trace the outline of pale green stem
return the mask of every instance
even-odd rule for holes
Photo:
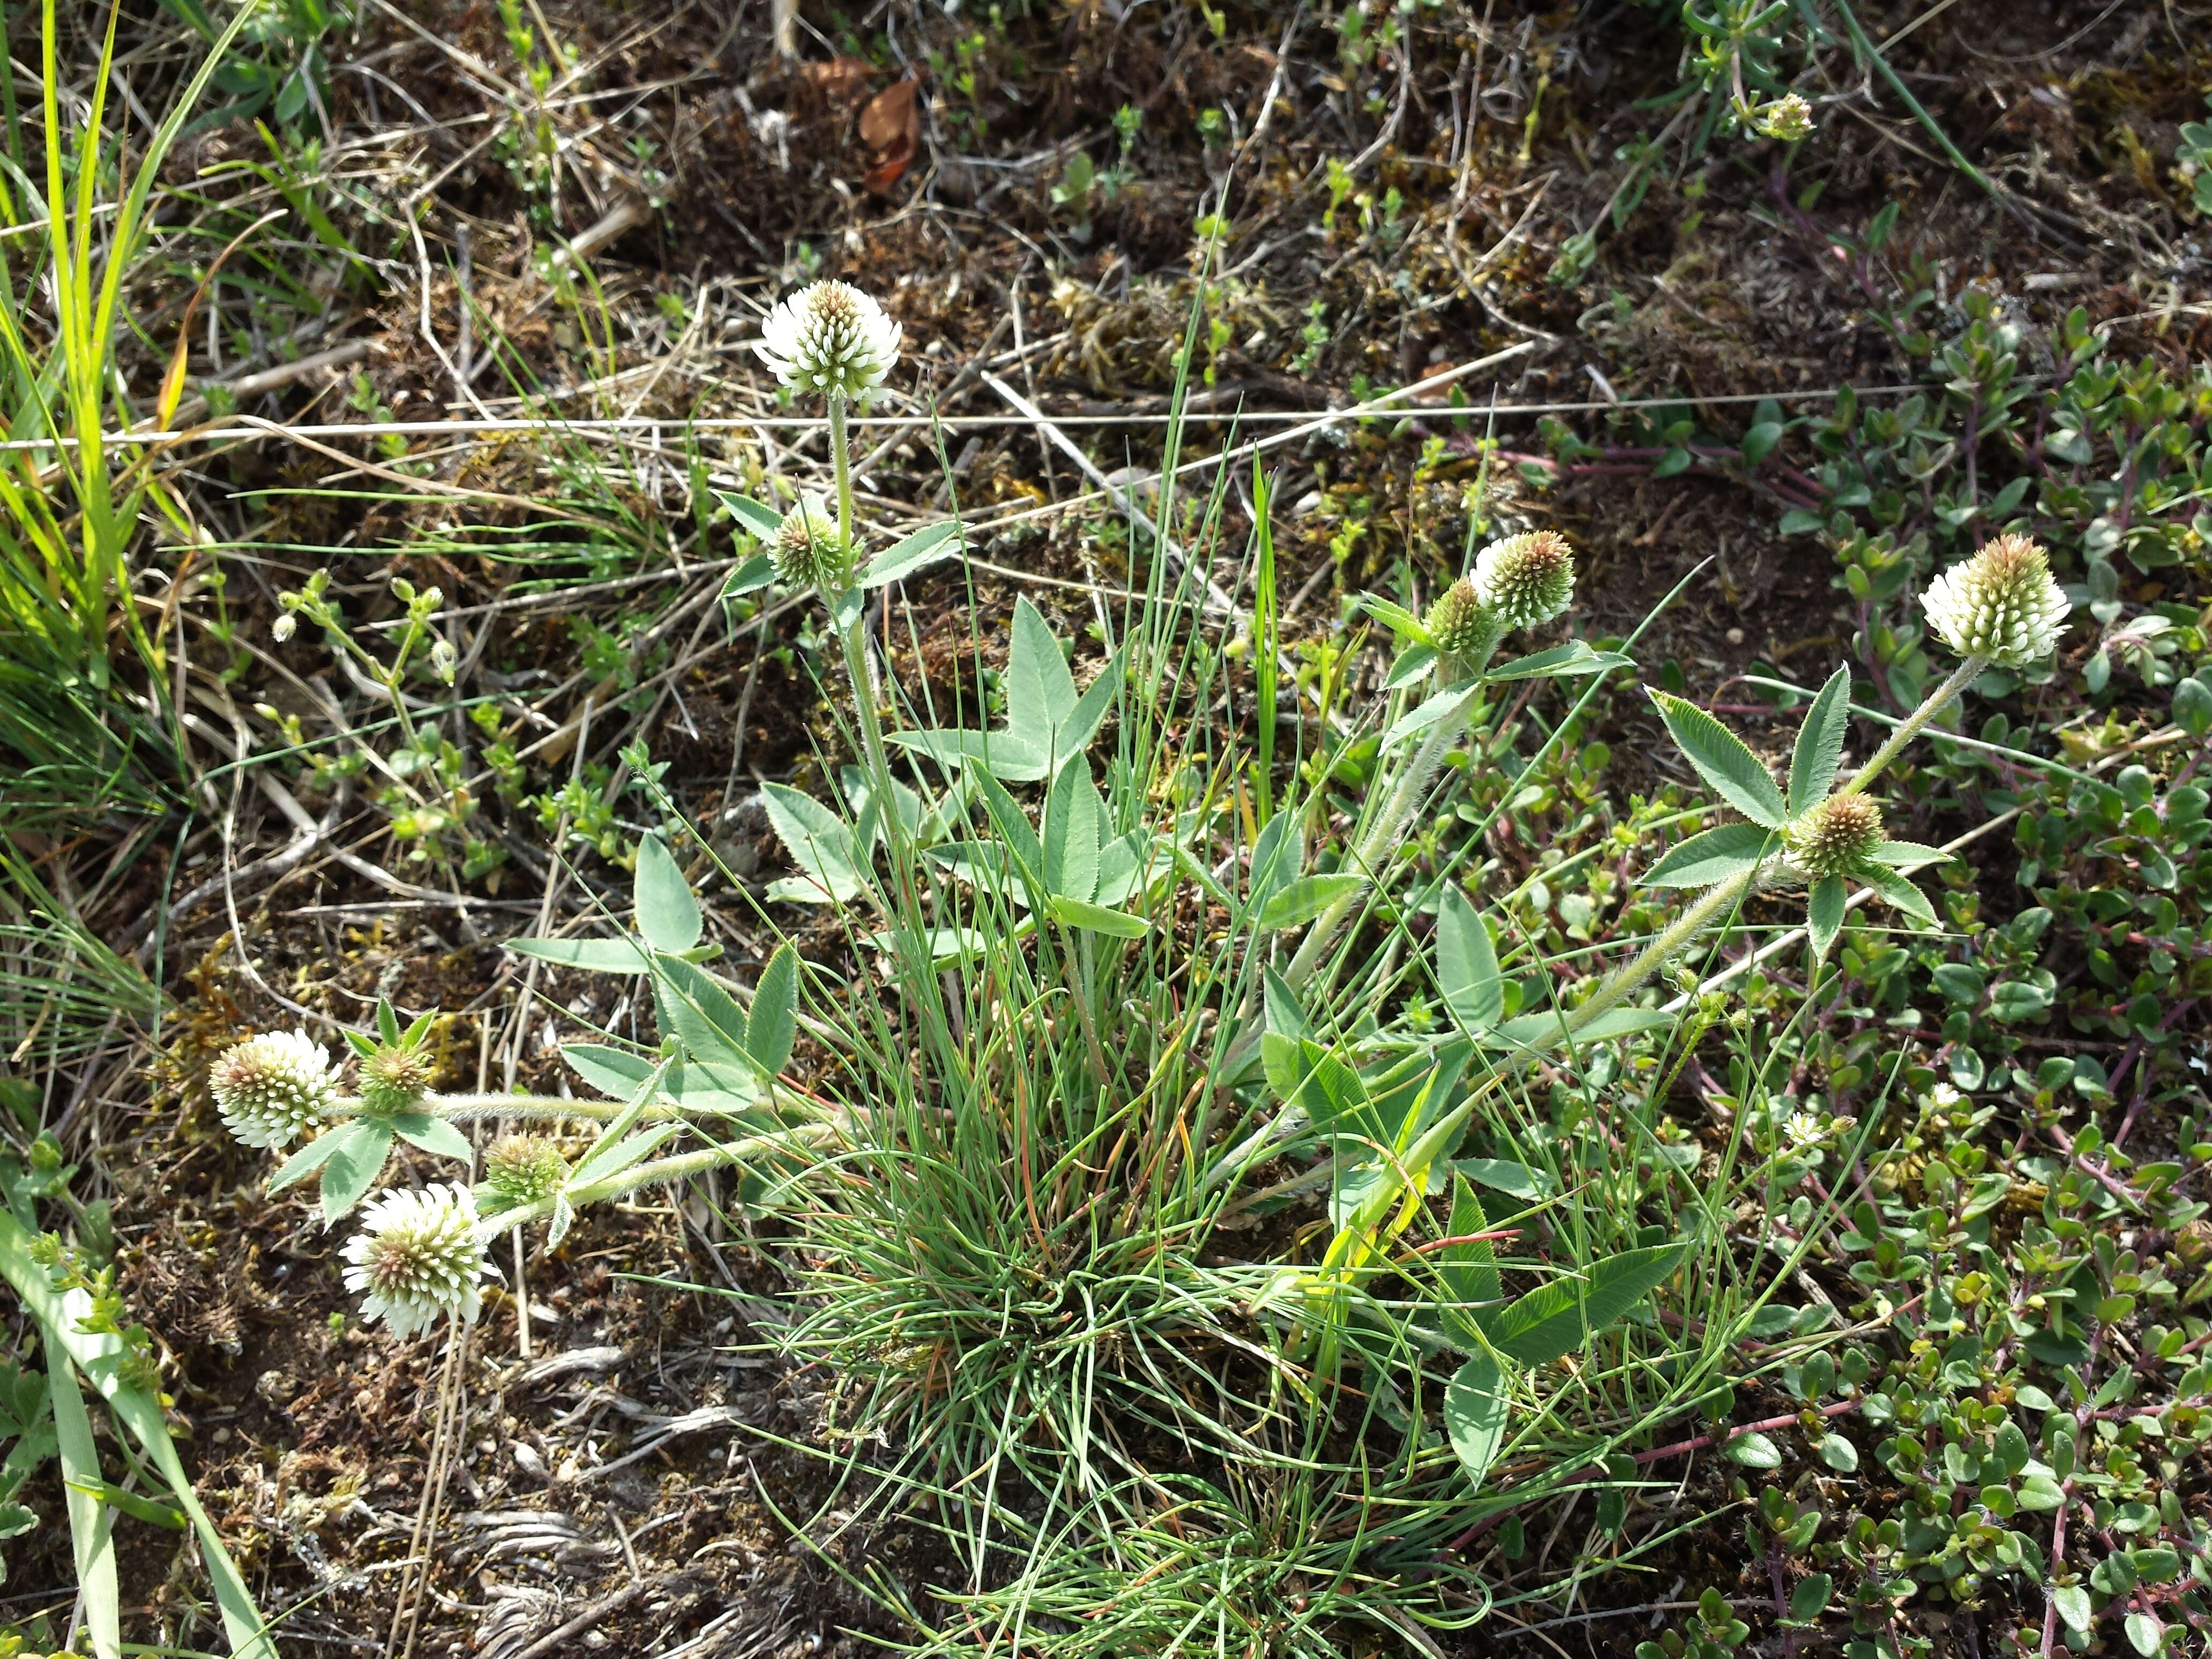
[[[568,1120],[610,1121],[629,1109],[624,1102],[495,1093],[432,1094],[424,1097],[420,1109],[452,1121],[462,1121],[503,1117],[540,1121]],[[667,1101],[648,1102],[641,1114],[643,1121],[654,1121],[732,1115],[720,1109],[689,1108]],[[328,1116],[337,1119],[356,1117],[364,1114],[363,1103],[356,1097],[341,1097],[333,1103]]]
[[[597,1181],[568,1189],[563,1195],[573,1208],[621,1197],[648,1187],[670,1183],[714,1170],[735,1165],[762,1155],[791,1152],[797,1144],[814,1145],[836,1133],[831,1124],[809,1125],[643,1163]],[[557,1200],[551,1195],[484,1218],[476,1226],[477,1237],[492,1240],[511,1230],[550,1217]]]
[[[1474,666],[1468,679],[1462,702],[1437,720],[1398,780],[1380,815],[1354,849],[1346,868],[1368,877],[1368,883],[1332,902],[1313,925],[1285,974],[1286,982],[1296,988],[1312,975],[1352,907],[1361,901],[1376,872],[1392,858],[1410,820],[1425,798],[1446,755],[1463,733],[1480,685],[1480,670],[1495,649],[1503,631],[1492,626],[1468,659]]]
[[[837,521],[840,550],[850,570],[856,552],[853,542],[853,495],[847,423],[846,398],[834,392],[828,398],[830,439],[836,482]]]
[[[1847,795],[1860,793],[1871,785],[1912,739],[1945,708],[1962,694],[1990,664],[1984,656],[1969,656],[1911,715],[1898,726],[1875,755],[1836,793]]]
[[[1634,991],[1717,918],[1754,893],[1777,869],[1780,860],[1765,860],[1740,875],[1708,890],[1635,957],[1608,977],[1595,994],[1563,1017],[1569,1031],[1579,1030]]]

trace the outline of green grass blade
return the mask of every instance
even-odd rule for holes
[[[90,1420],[75,1370],[63,1346],[49,1336],[46,1343],[58,1458],[65,1482],[65,1500],[79,1587],[94,1659],[119,1659],[121,1638],[119,1588],[112,1531],[113,1511],[91,1492],[105,1486]]]

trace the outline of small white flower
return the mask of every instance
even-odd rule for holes
[[[325,1051],[301,1031],[257,1035],[232,1047],[216,1060],[210,1071],[210,1086],[223,1122],[235,1139],[248,1146],[282,1149],[304,1132],[319,1125],[329,1115],[338,1092],[337,1075]]]
[[[1765,136],[1787,142],[1801,141],[1813,132],[1814,122],[1811,106],[1800,94],[1790,93],[1761,106],[1754,114],[1753,124]]]
[[[1921,599],[1933,629],[1961,657],[1981,656],[2000,668],[2018,669],[2051,655],[2071,605],[2051,574],[2047,554],[2041,545],[2027,537],[2007,533],[1984,544],[1972,558],[1937,575]]]
[[[441,637],[434,641],[429,651],[429,663],[434,676],[449,687],[454,683],[458,666],[458,653],[455,647],[447,640]]]
[[[278,615],[272,625],[272,635],[277,643],[286,642],[292,639],[296,632],[297,622],[296,614],[289,611]]]
[[[1571,546],[1565,537],[1554,532],[1540,531],[1511,537],[1491,544],[1479,556],[1472,580],[1475,592],[1485,610],[1506,629],[1528,629],[1552,620],[1566,611],[1573,595],[1574,568]]]
[[[1949,1083],[1938,1083],[1932,1088],[1928,1097],[1931,1106],[1939,1110],[1948,1110],[1960,1104],[1963,1097],[1960,1091]]]
[[[1784,1133],[1792,1149],[1801,1151],[1818,1144],[1826,1137],[1826,1126],[1819,1116],[1809,1111],[1799,1110],[1795,1112],[1784,1121]]]
[[[447,1315],[456,1313],[471,1323],[481,1315],[480,1279],[495,1272],[474,1231],[477,1218],[473,1195],[466,1188],[434,1183],[419,1191],[391,1188],[364,1208],[363,1230],[344,1246],[346,1289],[364,1293],[361,1313],[367,1322],[383,1318],[395,1335],[405,1338],[428,1328]]]
[[[796,390],[818,392],[831,398],[862,399],[881,385],[896,358],[902,336],[902,326],[887,316],[872,298],[846,283],[823,280],[781,301],[766,318],[757,350],[784,384]]]

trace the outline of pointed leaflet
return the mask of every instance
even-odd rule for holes
[[[324,1167],[319,1194],[325,1225],[335,1223],[357,1205],[382,1171],[394,1138],[392,1127],[386,1121],[362,1120],[333,1132],[343,1139]]]
[[[1504,983],[1486,921],[1455,882],[1445,886],[1438,910],[1437,968],[1438,982],[1448,1007],[1464,1029],[1476,1032],[1492,1028],[1504,1018]]]
[[[653,1062],[641,1056],[603,1044],[572,1044],[562,1047],[562,1056],[585,1084],[602,1095],[613,1099],[629,1100],[656,1069]]]
[[[737,524],[747,532],[757,537],[769,538],[775,535],[782,524],[782,516],[772,508],[743,496],[716,491],[716,496]]]
[[[1440,1320],[1447,1340],[1465,1352],[1480,1352],[1477,1322],[1502,1298],[1501,1281],[1491,1240],[1474,1237],[1489,1230],[1487,1218],[1477,1194],[1463,1175],[1455,1175],[1454,1200],[1447,1237],[1455,1241],[1440,1250],[1439,1281],[1444,1297]]]
[[[857,586],[867,591],[898,580],[958,551],[954,544],[963,528],[958,520],[947,520],[917,530],[875,557],[859,577]]]
[[[1711,714],[1680,698],[1656,690],[1650,693],[1677,746],[1715,791],[1748,817],[1771,829],[1780,829],[1788,817],[1786,804],[1764,763],[1735,736]]]
[[[1064,767],[1051,786],[1046,806],[1043,842],[1043,867],[1046,888],[1054,896],[1087,903],[1097,895],[1101,834],[1105,811],[1085,765],[1073,764]]]
[[[1302,1045],[1312,1036],[1311,1028],[1297,994],[1273,965],[1265,968],[1263,1001],[1265,1027],[1261,1039],[1264,1075],[1279,1097],[1286,1102],[1291,1100],[1308,1072]]]
[[[777,782],[763,786],[763,797],[772,824],[792,857],[811,880],[777,883],[770,896],[843,902],[859,895],[865,886],[849,827],[827,807],[799,791]]]
[[[1893,907],[1929,925],[1936,926],[1939,919],[1930,902],[1916,884],[1893,869],[1876,866],[1861,870],[1860,878]]]
[[[696,945],[702,935],[702,922],[696,902],[672,854],[657,836],[648,835],[639,842],[635,886],[637,931],[658,951],[684,951]]]
[[[1492,1348],[1530,1367],[1544,1364],[1580,1347],[1587,1337],[1610,1326],[1672,1274],[1683,1252],[1681,1244],[1668,1244],[1631,1250],[1601,1259],[1591,1266],[1585,1281],[1571,1279],[1557,1279],[1516,1300],[1490,1322],[1487,1332]]]
[[[1509,1394],[1507,1376],[1495,1358],[1485,1352],[1468,1359],[1447,1385],[1443,1413],[1453,1449],[1476,1486],[1480,1486],[1502,1443],[1508,1414]]]
[[[656,1015],[663,1035],[675,1037],[690,1056],[705,1064],[744,1069],[747,1064],[748,1019],[726,988],[693,963],[665,954],[656,959],[654,981]],[[606,1091],[620,1098],[630,1099],[650,1067],[623,1086]]]
[[[1833,943],[1844,921],[1847,895],[1844,883],[1841,877],[1831,876],[1815,880],[1809,889],[1808,911],[1808,932],[1815,956],[1824,957]]]
[[[1928,865],[1951,862],[1953,855],[1936,848],[1912,842],[1885,841],[1877,845],[1871,855],[1872,860],[1877,864],[1902,870],[1913,870]]]
[[[1788,810],[1792,817],[1799,816],[1826,798],[1834,781],[1848,726],[1849,669],[1839,666],[1823,687],[1807,712],[1796,744],[1789,780]]]
[[[1054,735],[1072,717],[1078,700],[1073,681],[1059,642],[1037,610],[1025,597],[1018,601],[1012,627],[1012,637],[1006,675],[1008,725],[1017,741],[1036,752],[1049,754],[1054,750]]]
[[[1731,823],[1691,836],[1674,847],[1641,878],[1643,886],[1692,888],[1712,885],[1743,873],[1755,866],[1777,840],[1772,831],[1758,824]]]
[[[795,1037],[798,962],[794,948],[787,942],[778,947],[759,979],[754,994],[750,1038],[745,1044],[755,1063],[771,1079],[780,1073],[789,1059]]]
[[[1258,932],[1271,932],[1299,926],[1316,918],[1340,898],[1359,893],[1367,884],[1367,878],[1356,872],[1340,872],[1301,878],[1274,891],[1262,905],[1254,924]]]
[[[1484,671],[1484,678],[1493,683],[1547,678],[1577,677],[1597,673],[1615,667],[1632,665],[1635,659],[1619,652],[1598,652],[1583,641],[1577,639],[1536,653],[1518,658]]]
[[[1064,927],[1126,939],[1139,938],[1150,931],[1151,922],[1143,916],[1056,894],[1048,900],[1048,914]]]
[[[635,974],[646,971],[651,963],[645,945],[635,939],[624,937],[614,939],[515,939],[506,941],[506,948],[520,954],[589,972]]]
[[[466,1164],[474,1159],[474,1148],[452,1123],[425,1111],[403,1111],[392,1114],[390,1123],[400,1137],[426,1152]]]

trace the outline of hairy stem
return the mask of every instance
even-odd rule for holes
[[[832,1138],[837,1131],[830,1124],[806,1125],[643,1163],[592,1182],[569,1188],[563,1195],[573,1208],[622,1197],[651,1186],[670,1183],[720,1168],[731,1167],[757,1158],[791,1152]],[[480,1221],[476,1231],[481,1238],[494,1239],[508,1231],[551,1216],[557,1197],[551,1195],[500,1212]]]
[[[1872,758],[1837,792],[1841,794],[1858,793],[1873,784],[1902,750],[1945,708],[1964,692],[1990,665],[1988,657],[1970,656],[1909,716],[1897,726]]]
[[[1580,1030],[1643,985],[1672,957],[1714,922],[1755,892],[1779,870],[1780,860],[1765,860],[1740,875],[1708,890],[1636,957],[1608,977],[1594,995],[1563,1017],[1569,1031]]]

